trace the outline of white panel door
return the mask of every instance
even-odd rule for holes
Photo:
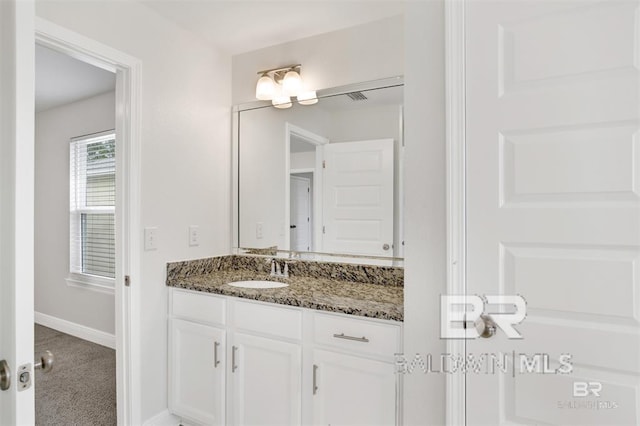
[[[640,177],[639,82],[640,35],[638,2],[469,1],[466,10],[466,128],[467,278],[468,294],[522,295],[527,303],[527,317],[517,328],[523,339],[510,341],[500,329],[493,338],[468,340],[467,355],[506,353],[506,373],[499,368],[492,374],[467,372],[467,425],[640,425]],[[548,371],[543,374],[544,360],[529,371],[521,363],[523,355],[532,361],[534,354],[549,355]],[[556,372],[561,353],[571,355],[572,371]]]
[[[300,345],[235,332],[230,350],[231,367],[230,365],[231,405],[232,418],[229,424],[238,425],[301,425],[301,349]]]
[[[322,251],[327,252],[387,256],[393,256],[393,232],[394,190],[393,186],[394,164],[393,139],[376,140],[327,144],[324,148],[323,223],[324,229]]]
[[[312,246],[311,241],[311,186],[310,179],[298,176],[290,176],[290,232],[291,250],[298,251],[310,251]]]
[[[396,416],[396,404],[395,391],[396,377],[392,363],[371,360],[335,352],[315,349],[313,353],[314,382],[313,401],[313,425],[352,426],[394,425]]]
[[[225,348],[225,330],[177,319],[170,319],[169,398],[169,408],[172,413],[202,424],[211,425],[225,425],[225,419]]]
[[[18,379],[19,367],[28,365],[27,369],[33,381],[34,319],[33,311],[34,269],[33,245],[34,223],[34,57],[34,3],[29,1],[2,0],[0,4],[0,326],[0,360],[4,360],[11,373],[11,382],[9,388],[0,392],[0,425],[34,424],[34,384],[27,389],[20,386]]]

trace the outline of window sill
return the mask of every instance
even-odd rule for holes
[[[105,278],[96,276],[71,273],[66,279],[67,286],[79,288],[102,293],[114,295],[115,293],[115,279]]]

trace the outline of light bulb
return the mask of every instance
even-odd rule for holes
[[[297,99],[298,103],[302,105],[312,105],[318,102],[316,91],[305,91],[298,94]]]
[[[275,84],[271,77],[265,74],[258,80],[256,87],[256,98],[260,100],[273,100],[275,93]]]
[[[277,108],[282,109],[291,108],[292,104],[290,97],[286,95],[282,94],[278,94],[276,95],[275,95],[272,101],[272,105]]]
[[[302,87],[302,80],[299,74],[293,70],[289,70],[285,75],[282,82],[283,91],[285,95],[292,96],[296,96]]]

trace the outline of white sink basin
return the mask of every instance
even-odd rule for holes
[[[273,281],[255,280],[250,280],[248,281],[238,281],[229,283],[230,286],[236,287],[257,289],[261,289],[278,288],[287,287],[289,284],[278,282]]]

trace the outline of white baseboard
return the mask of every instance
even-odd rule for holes
[[[115,335],[81,325],[62,319],[38,312],[35,312],[35,323],[45,326],[70,335],[104,346],[114,349],[116,348],[116,342]]]
[[[178,417],[171,414],[168,410],[164,410],[153,417],[144,422],[144,426],[177,426],[184,423]]]

